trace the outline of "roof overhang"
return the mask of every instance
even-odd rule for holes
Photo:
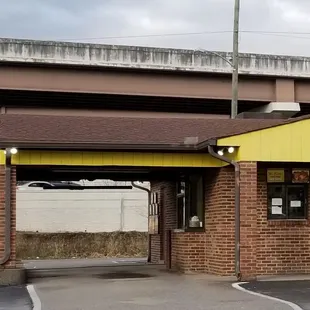
[[[34,142],[9,141],[5,142],[0,142],[0,148],[3,149],[10,148],[14,147],[20,149],[31,149],[36,150],[42,149],[51,150],[67,150],[90,151],[178,151],[182,152],[187,151],[197,151],[201,149],[198,145],[191,145],[173,144],[169,145],[165,144],[107,144],[81,143],[61,143],[57,142],[53,143],[39,142]]]
[[[103,144],[87,143],[60,143],[58,142],[52,143],[33,141],[26,142],[24,141],[12,141],[0,142],[0,149],[12,148],[12,147],[20,149],[35,150],[62,150],[66,151],[70,150],[81,151],[154,151],[169,152],[173,151],[184,152],[190,152],[207,151],[208,146],[217,146],[217,139],[213,138],[199,143],[187,144],[188,143],[180,144],[119,144],[107,143]]]

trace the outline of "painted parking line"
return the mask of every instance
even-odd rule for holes
[[[29,294],[32,301],[33,306],[33,310],[41,310],[42,307],[41,302],[37,294],[33,285],[27,285],[27,289]]]
[[[289,306],[294,310],[303,310],[301,307],[294,303],[281,299],[273,297],[259,293],[248,290],[240,286],[249,282],[240,282],[238,283],[234,283],[232,284],[233,288],[234,288],[240,291],[256,296],[278,302],[285,304]]]

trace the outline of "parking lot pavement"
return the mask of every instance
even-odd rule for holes
[[[25,286],[14,286],[10,287],[0,287],[0,310],[28,310],[32,309],[32,303],[27,290]]]
[[[298,305],[300,307],[305,310],[310,310],[310,280],[290,280],[288,281],[260,281],[243,284],[242,287],[251,291],[273,297],[288,301]]]
[[[67,275],[54,273],[51,277],[35,278],[31,280],[40,299],[44,310],[77,310],[97,310],[101,309],[130,310],[149,310],[153,309],[186,310],[190,309],[203,310],[248,310],[291,310],[289,306],[235,290],[227,279],[213,278],[206,276],[188,276],[168,273],[155,267],[143,266],[124,266],[109,268],[96,268],[88,271],[84,268],[82,273],[78,273]]]

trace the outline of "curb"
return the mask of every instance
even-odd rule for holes
[[[259,293],[248,290],[240,286],[240,285],[248,283],[249,282],[237,282],[239,283],[234,283],[233,282],[232,287],[240,291],[256,296],[278,302],[285,304],[289,306],[294,310],[303,310],[301,307],[294,303],[281,299],[273,297]]]

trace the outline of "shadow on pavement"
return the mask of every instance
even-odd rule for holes
[[[76,268],[62,268],[58,269],[54,268],[50,269],[39,269],[27,270],[26,274],[28,283],[35,283],[44,281],[44,279],[53,278],[93,278],[111,280],[151,278],[156,276],[160,272],[167,272],[164,266],[158,265],[137,265],[131,266],[129,265],[125,266],[116,265],[118,266],[98,267]]]
[[[296,304],[305,310],[310,310],[310,280],[301,280],[295,281],[292,280],[288,281],[256,281],[240,285],[244,288],[251,291],[262,294],[277,298],[291,302]]]

